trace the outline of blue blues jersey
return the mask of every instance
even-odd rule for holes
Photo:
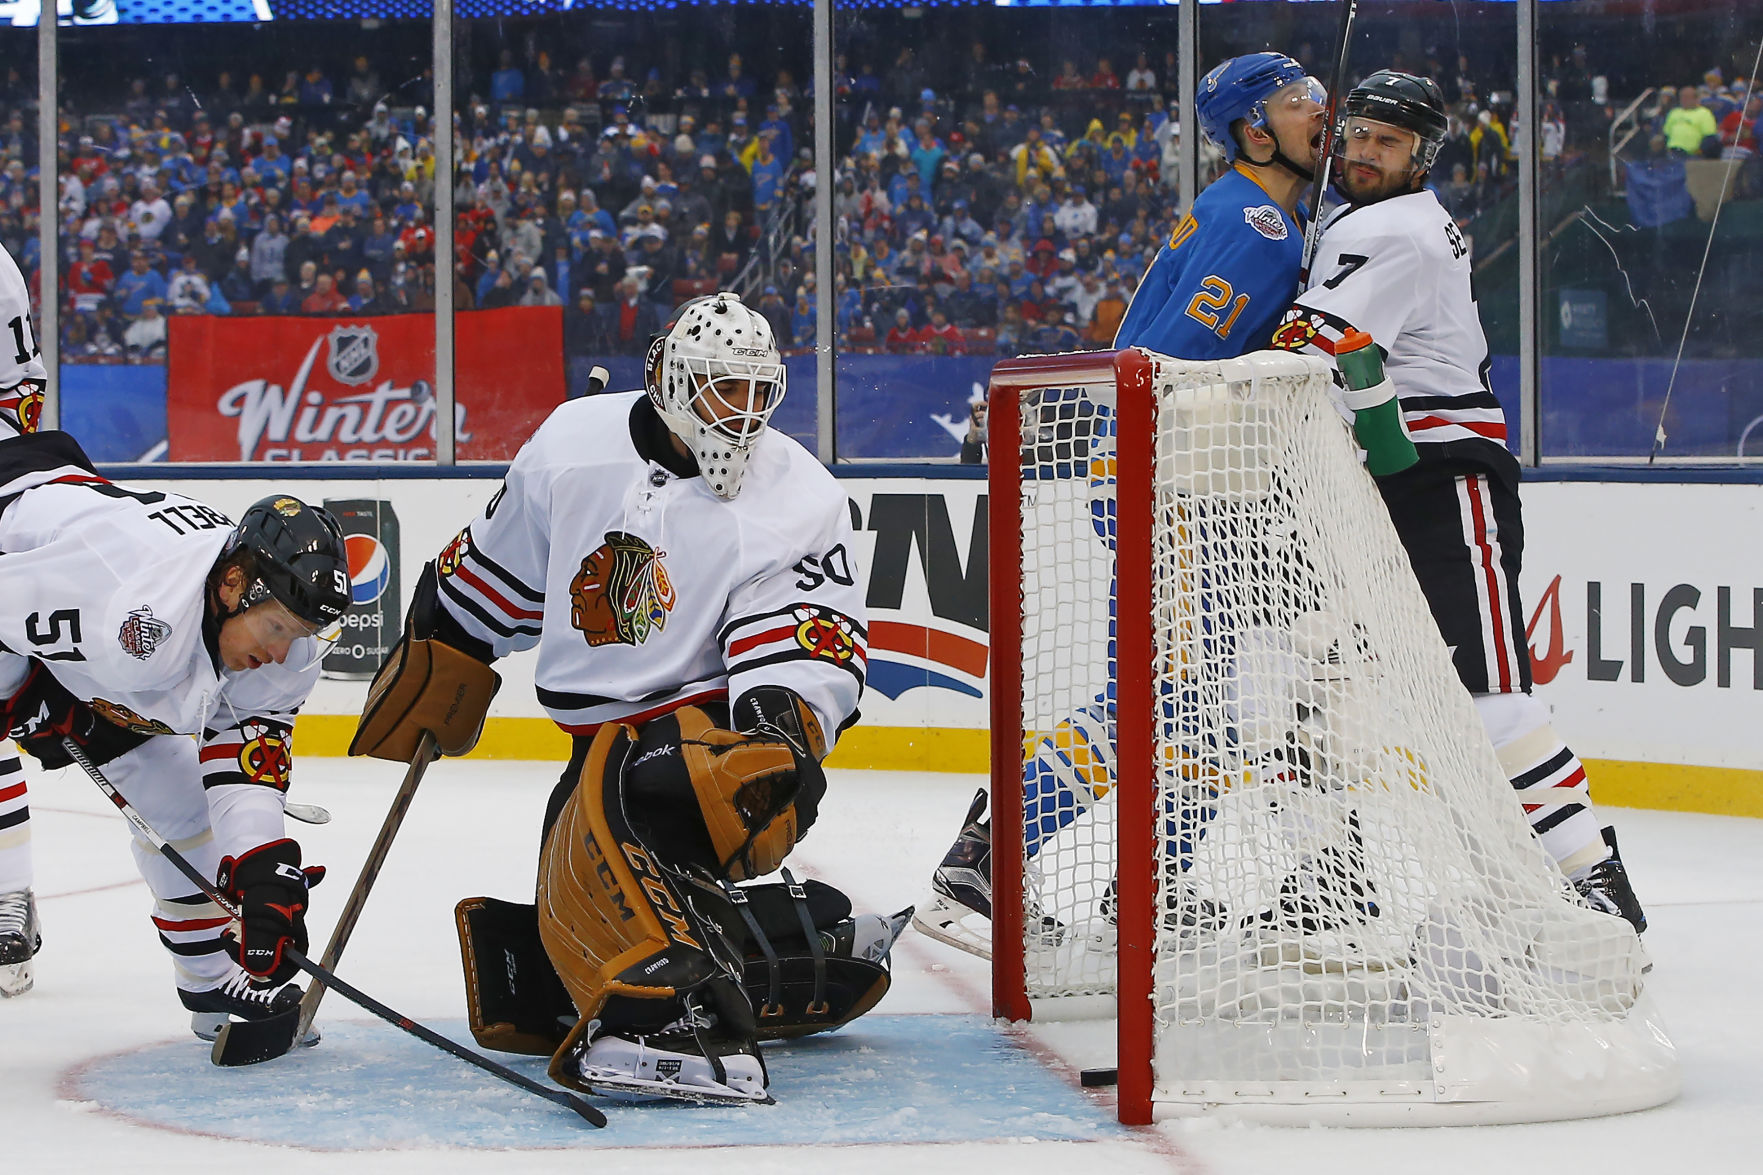
[[[1300,218],[1287,214],[1240,163],[1203,191],[1151,263],[1117,332],[1115,348],[1140,346],[1165,355],[1196,360],[1231,358],[1266,346],[1297,292],[1302,256],[1303,226]]]

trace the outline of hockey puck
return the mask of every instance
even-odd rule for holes
[[[1080,1075],[1081,1085],[1086,1088],[1112,1086],[1118,1084],[1118,1068],[1095,1068],[1082,1070]]]

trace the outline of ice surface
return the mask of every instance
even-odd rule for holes
[[[1682,1054],[1685,1094],[1662,1110],[1588,1122],[1450,1131],[1294,1130],[1182,1121],[1134,1131],[1113,1127],[1111,1093],[1078,1089],[1077,1068],[1110,1061],[1106,1030],[1094,1024],[1003,1031],[986,1021],[989,979],[984,964],[910,933],[896,948],[896,985],[874,1015],[837,1036],[771,1050],[775,1108],[608,1106],[609,1128],[586,1131],[558,1108],[489,1079],[329,995],[321,1015],[325,1044],[255,1069],[216,1071],[188,1030],[126,848],[126,828],[91,784],[76,774],[46,773],[30,781],[45,940],[35,992],[0,1004],[0,1167],[9,1172],[179,1171],[215,1163],[268,1173],[579,1171],[610,1148],[631,1148],[613,1163],[650,1172],[1032,1172],[1477,1172],[1751,1172],[1763,1165],[1763,1014],[1753,996],[1763,955],[1763,821],[1611,809],[1636,886],[1651,916],[1652,989]],[[451,909],[461,896],[530,896],[539,821],[556,766],[446,761],[429,771],[340,971],[397,1009],[463,1039],[463,995]],[[791,862],[849,891],[859,908],[891,911],[919,899],[979,780],[963,776],[836,772],[819,822]],[[294,797],[331,808],[332,825],[294,828],[310,859],[333,867],[314,899],[314,939],[324,939],[401,775],[393,764],[309,759],[297,766]],[[526,1072],[542,1072],[540,1059],[511,1059]]]

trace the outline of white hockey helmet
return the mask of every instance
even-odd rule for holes
[[[709,489],[726,500],[737,496],[750,453],[785,393],[785,372],[771,327],[763,316],[742,304],[737,295],[723,291],[681,305],[665,328],[650,341],[645,364],[645,387],[661,419],[691,450]]]

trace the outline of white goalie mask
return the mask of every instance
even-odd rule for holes
[[[769,322],[730,293],[719,293],[689,302],[679,309],[666,329],[651,341],[645,361],[645,387],[657,411],[672,432],[691,450],[708,487],[722,499],[736,498],[752,450],[785,393],[785,371]]]

